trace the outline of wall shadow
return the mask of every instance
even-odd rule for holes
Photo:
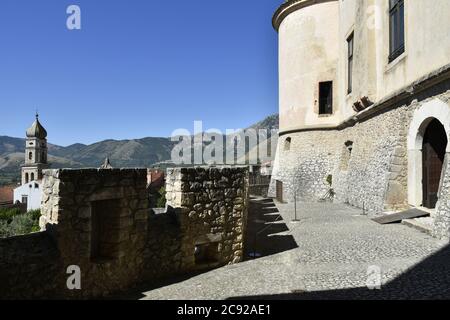
[[[298,247],[297,243],[292,235],[280,235],[280,233],[288,231],[289,229],[283,220],[273,200],[265,198],[255,198],[250,198],[247,225],[247,230],[245,235],[244,248],[244,260],[250,260],[275,254],[294,249]]]
[[[370,290],[366,287],[347,289],[309,292],[294,292],[283,294],[233,297],[228,300],[446,300],[450,299],[450,245],[447,246],[411,268],[390,282],[382,286],[381,290]]]
[[[244,242],[244,261],[256,259],[249,255],[256,251],[261,255],[259,257],[268,256],[289,250],[299,247],[292,235],[278,235],[278,233],[289,231],[272,199],[254,198],[252,197],[249,202],[249,206],[246,231]],[[199,275],[213,270],[218,268],[207,268],[178,275],[169,275],[159,280],[141,282],[140,284],[125,292],[108,298],[109,299],[118,299],[135,300],[145,298],[144,292],[153,290],[185,281]],[[176,221],[173,220],[175,230],[177,226]],[[159,219],[163,219],[165,215],[160,215]],[[156,229],[161,229],[157,226]]]

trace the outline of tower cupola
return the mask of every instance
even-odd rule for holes
[[[36,118],[34,122],[30,128],[28,130],[27,128],[26,134],[27,138],[33,138],[42,139],[46,139],[47,135],[47,131],[45,129],[41,124],[39,121],[39,116],[40,115],[36,114]]]

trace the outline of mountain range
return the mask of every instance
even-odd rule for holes
[[[170,161],[172,148],[179,142],[172,142],[170,138],[152,137],[147,138],[126,140],[107,140],[88,145],[79,143],[64,147],[48,143],[48,159],[51,164],[51,168],[66,168],[99,167],[107,156],[114,167],[150,167],[160,162]],[[25,139],[5,136],[0,136],[0,184],[17,183],[20,177],[20,166],[24,163],[25,143]],[[257,123],[249,127],[255,129],[278,129],[278,115],[272,115]]]

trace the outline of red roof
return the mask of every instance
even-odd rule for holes
[[[13,186],[2,186],[4,187],[0,187],[0,203],[8,203],[8,202],[12,203],[14,199],[14,191],[15,187]]]
[[[147,178],[147,180],[149,187],[154,188],[159,188],[163,186],[164,186],[165,180],[165,174],[163,170],[153,169],[148,169]]]

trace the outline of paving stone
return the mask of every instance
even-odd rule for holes
[[[445,243],[401,224],[380,225],[361,215],[362,211],[345,205],[328,203],[298,203],[300,223],[291,223],[293,216],[293,204],[278,204],[277,206],[288,230],[267,236],[293,236],[298,247],[272,255],[215,270],[195,276],[183,281],[176,279],[173,283],[139,294],[144,299],[228,299],[237,298],[262,299],[413,299],[450,298],[450,252]],[[370,290],[366,287],[368,278],[367,274],[369,266],[378,266],[381,270],[382,290]]]

